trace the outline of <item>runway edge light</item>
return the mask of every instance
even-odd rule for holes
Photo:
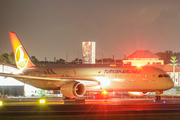
[[[1,102],[0,100],[0,106],[4,105],[3,104],[2,100]]]
[[[46,100],[44,99],[39,99],[39,103],[41,104],[45,104],[46,102]]]

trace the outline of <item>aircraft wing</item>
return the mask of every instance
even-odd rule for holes
[[[54,77],[42,77],[32,76],[22,75],[14,74],[0,73],[0,76],[4,77],[7,78],[5,77],[10,77],[21,80],[21,81],[24,80],[29,80],[27,79],[32,80],[43,80],[47,81],[45,80],[50,81],[68,81],[79,80],[86,81],[99,82],[95,79],[89,79],[85,77],[56,77],[58,76]]]

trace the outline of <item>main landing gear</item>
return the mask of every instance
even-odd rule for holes
[[[74,98],[63,96],[63,98],[61,99],[66,100],[75,100],[75,98]]]
[[[156,90],[155,95],[156,93],[155,100],[161,100],[161,98],[160,94],[163,94],[163,91],[157,91]]]
[[[63,96],[63,100],[70,100],[70,97]]]

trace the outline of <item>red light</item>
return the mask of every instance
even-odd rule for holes
[[[118,65],[113,64],[108,66],[113,66],[114,67]]]

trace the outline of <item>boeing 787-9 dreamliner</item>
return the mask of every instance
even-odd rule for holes
[[[100,66],[101,67],[95,66],[60,66],[35,66],[31,61],[24,47],[14,32],[9,32],[10,37],[15,58],[15,60],[18,70],[20,70],[23,72],[20,74],[12,74],[0,73],[0,76],[11,77],[16,79],[22,82],[33,86],[39,88],[46,90],[60,90],[63,95],[63,99],[68,99],[72,98],[81,97],[85,94],[86,91],[104,91],[102,90],[111,91],[115,91],[138,92],[145,93],[150,92],[156,92],[156,101],[161,99],[160,93],[162,95],[163,91],[173,88],[174,84],[172,80],[168,74],[164,71],[160,69],[148,66],[140,67],[140,68],[132,66],[128,67],[108,66],[104,67]]]

